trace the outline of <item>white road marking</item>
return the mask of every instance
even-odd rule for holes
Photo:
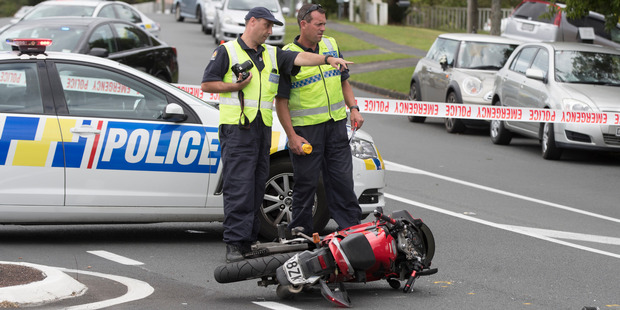
[[[125,257],[106,251],[99,250],[97,251],[86,251],[89,253],[109,260],[125,265],[143,265],[143,263],[129,258]]]
[[[254,301],[253,303],[262,307],[263,307],[274,310],[301,310],[301,309],[289,306],[275,302],[271,302],[267,301],[261,302]]]
[[[127,287],[127,293],[119,297],[107,300],[65,308],[65,310],[90,310],[101,309],[145,298],[149,296],[154,292],[154,288],[147,283],[139,280],[125,277],[94,272],[88,271],[76,270],[61,268],[57,268],[65,272],[77,273],[104,278],[121,283]]]
[[[458,218],[474,222],[496,228],[532,237],[539,239],[566,246],[616,258],[620,258],[620,254],[613,253],[592,248],[560,240],[554,239],[545,235],[535,233],[526,229],[522,229],[514,226],[500,224],[488,221],[458,213],[422,203],[387,193],[385,193],[385,198],[396,200],[415,207],[422,208]]]
[[[620,223],[620,219],[607,216],[570,207],[546,201],[525,196],[489,187],[465,181],[441,175],[410,167],[396,163],[384,160],[386,166],[386,170],[400,172],[419,174],[425,175],[437,178],[487,191],[537,203],[564,210],[589,216],[606,220],[613,222]]]
[[[508,229],[516,229],[553,238],[568,240],[584,241],[588,242],[605,244],[614,245],[620,245],[620,238],[596,235],[569,232],[543,229],[527,227],[508,225],[502,225]]]

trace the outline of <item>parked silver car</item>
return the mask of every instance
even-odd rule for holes
[[[183,22],[185,18],[196,19],[201,25],[201,30],[206,34],[211,34],[214,27],[215,16],[217,8],[221,7],[222,3],[222,0],[174,0],[172,7],[172,11],[175,16],[176,21]]]
[[[616,113],[620,112],[620,50],[588,44],[560,42],[530,43],[519,46],[503,68],[498,71],[495,81],[495,90],[493,98],[493,105],[512,107],[565,110],[580,112],[605,112]],[[620,151],[620,126],[604,125],[589,125],[569,123],[555,123],[513,122],[493,120],[491,124],[490,136],[493,143],[505,145],[510,143],[513,133],[540,140],[542,145],[542,156],[546,159],[559,159],[564,148],[574,148],[595,150]]]
[[[549,1],[537,0],[524,0],[515,9],[513,13],[507,20],[502,36],[519,39],[527,42],[546,41],[581,42],[585,39],[596,44],[618,48],[620,48],[620,24],[617,24],[609,33],[605,29],[605,17],[601,14],[595,12],[591,12],[586,16],[580,19],[571,19],[567,18],[565,12],[559,12],[553,17],[548,17],[549,6],[552,5]],[[583,34],[589,33],[589,37],[580,37],[580,28],[591,28]],[[559,8],[565,8],[566,5],[558,3],[554,4]]]
[[[410,100],[423,101],[459,103],[490,105],[495,73],[502,67],[520,41],[495,36],[480,34],[453,33],[439,35],[427,54],[416,66],[410,82]],[[488,126],[488,122],[481,121],[446,118],[445,123],[446,130],[451,133],[463,132],[469,126]],[[410,116],[409,120],[413,122],[424,122],[426,117]]]

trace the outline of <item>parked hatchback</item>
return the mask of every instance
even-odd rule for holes
[[[453,33],[439,35],[427,54],[416,66],[410,82],[410,99],[417,101],[460,103],[490,105],[492,96],[493,83],[495,74],[503,65],[520,42],[512,39],[495,36],[480,34]],[[446,118],[445,123],[446,130],[451,133],[463,132],[469,126],[488,126],[488,122],[481,121]],[[424,122],[426,117],[416,116],[410,116],[409,120],[413,122]]]
[[[592,41],[596,44],[618,48],[620,48],[620,24],[618,24],[608,32],[605,29],[605,17],[601,14],[595,12],[591,12],[586,16],[580,19],[571,19],[567,18],[565,12],[560,11],[553,17],[548,17],[549,6],[553,5],[549,1],[537,0],[525,0],[516,7],[513,13],[507,20],[505,30],[501,36],[518,39],[531,42],[540,41],[552,41],[581,42],[582,39],[579,34],[580,27],[591,28],[594,33],[593,38],[584,38]],[[555,5],[559,8],[565,8],[566,6],[559,3]]]
[[[0,50],[10,51],[11,47],[6,41],[7,39],[26,38],[52,39],[54,43],[46,49],[50,51],[69,52],[94,55],[111,59],[135,68],[166,81],[176,83],[178,79],[178,66],[176,49],[150,35],[135,24],[121,20],[95,17],[57,17],[27,20],[9,26],[0,33]]]
[[[497,74],[495,81],[495,93],[493,99],[493,105],[524,108],[551,109],[579,112],[601,112],[620,113],[620,105],[620,50],[588,44],[559,42],[530,43],[519,46],[507,63]],[[512,122],[493,120],[491,124],[490,136],[494,144],[509,144],[514,133],[540,140],[542,145],[542,156],[546,159],[559,159],[564,148],[573,148],[593,150],[620,151],[620,126],[608,125],[588,125],[569,123],[558,123]]]

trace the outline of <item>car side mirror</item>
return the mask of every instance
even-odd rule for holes
[[[95,47],[91,49],[88,54],[94,56],[105,58],[106,58],[109,56],[109,52],[107,49],[98,47]]]
[[[179,104],[173,103],[169,103],[171,104],[166,105],[164,113],[162,115],[162,119],[173,122],[180,122],[184,121],[188,118],[183,109]]]
[[[539,80],[546,84],[547,82],[547,80],[543,71],[542,70],[529,68],[530,69],[527,69],[525,74],[527,78],[536,79],[534,80]]]
[[[446,55],[442,55],[439,60],[439,64],[440,64],[443,70],[446,70],[448,66],[447,58]]]

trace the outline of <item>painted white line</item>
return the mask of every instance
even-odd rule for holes
[[[524,235],[566,246],[616,258],[620,258],[620,254],[613,253],[575,244],[568,242],[551,238],[547,236],[531,232],[523,229],[515,228],[515,226],[503,225],[458,213],[429,205],[387,193],[384,193],[386,198],[391,199],[420,208],[422,208],[440,213],[462,219],[474,222],[496,228]]]
[[[472,187],[483,190],[532,202],[563,210],[581,214],[618,223],[620,223],[620,219],[607,216],[570,207],[554,203],[517,194],[489,187],[461,180],[425,171],[388,161],[384,160],[386,166],[386,170],[400,172],[420,174],[429,176]]]
[[[253,303],[262,307],[274,310],[301,310],[301,309],[289,306],[275,302],[271,302],[267,301],[261,302],[254,301]]]
[[[119,276],[87,271],[57,268],[65,272],[77,273],[104,278],[121,283],[127,287],[127,293],[119,297],[107,300],[65,308],[65,310],[90,310],[101,309],[145,298],[149,296],[154,292],[154,288],[147,283],[142,281],[130,278]]]
[[[125,265],[143,265],[143,263],[129,258],[125,257],[106,251],[99,250],[97,251],[86,251],[89,253],[109,260]]]
[[[596,235],[569,232],[543,229],[527,227],[508,225],[502,225],[508,229],[516,229],[553,238],[568,240],[584,241],[588,242],[605,244],[614,245],[620,245],[620,238]]]

